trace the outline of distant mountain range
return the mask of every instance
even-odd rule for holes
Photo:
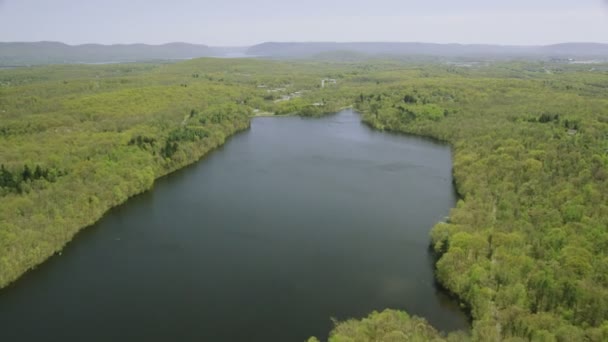
[[[497,58],[501,59],[518,58],[544,59],[549,58],[598,59],[608,60],[608,44],[592,43],[569,43],[541,46],[474,45],[421,43],[361,42],[345,43],[323,42],[292,43],[274,42],[263,43],[249,47],[212,47],[203,45],[184,43],[171,43],[160,45],[132,44],[108,45],[92,44],[72,45],[56,42],[16,42],[4,43],[0,42],[0,66],[14,66],[48,64],[81,63],[105,63],[185,59],[214,56],[219,57],[299,58],[330,58],[338,59],[345,57],[352,59],[381,56],[418,56],[480,58]]]
[[[14,43],[0,43],[0,65],[60,64],[65,63],[101,63],[124,62],[158,60],[185,59],[223,54],[223,51],[217,51],[205,45],[199,45],[184,43],[171,43],[160,45],[132,44],[122,45],[106,45],[94,44],[72,45],[56,42],[38,42],[30,43],[16,42]]]
[[[510,46],[506,45],[456,44],[370,42],[337,43],[327,42],[293,43],[276,43],[271,42],[252,46],[246,52],[251,55],[279,58],[305,58],[339,51],[370,55],[402,56],[407,55],[447,57],[478,57],[501,58],[549,58],[553,57],[560,58],[599,58],[608,59],[608,44],[592,43],[568,43],[540,46]]]

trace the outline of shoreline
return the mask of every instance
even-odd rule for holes
[[[247,124],[243,127],[239,126],[229,133],[221,143],[213,144],[207,149],[193,159],[162,172],[155,176],[151,186],[140,191],[137,191],[127,195],[125,199],[115,204],[106,205],[103,209],[99,209],[101,213],[95,216],[85,224],[73,229],[73,233],[63,239],[62,243],[57,247],[52,249],[52,252],[40,254],[38,260],[33,261],[31,265],[26,269],[18,270],[12,274],[9,274],[6,278],[0,285],[0,293],[4,289],[15,285],[23,276],[32,271],[57,254],[61,255],[62,250],[82,231],[93,225],[106,215],[110,210],[126,203],[129,199],[146,192],[154,189],[154,186],[157,180],[200,161],[211,152],[221,147],[232,137],[237,134],[250,128],[252,119],[248,119]]]

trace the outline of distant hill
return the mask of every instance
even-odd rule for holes
[[[523,58],[527,57],[536,58],[593,58],[608,59],[608,44],[590,43],[569,43],[541,46],[524,46],[490,45],[473,44],[469,45],[459,44],[409,43],[374,42],[358,42],[346,43],[324,42],[294,43],[268,42],[250,47],[246,52],[251,55],[276,58],[307,58],[339,52],[343,55],[346,50],[356,54],[377,55],[395,55],[400,56],[409,55],[455,57]]]
[[[216,50],[205,45],[199,45],[184,43],[172,43],[160,45],[133,44],[123,45],[103,45],[97,44],[69,45],[57,42],[18,42],[0,43],[0,65],[9,66],[44,64],[79,63],[101,63],[124,62],[158,60],[181,59],[216,55]]]
[[[0,42],[0,67],[48,64],[87,63],[112,63],[186,59],[211,56],[222,57],[310,58],[345,61],[361,60],[376,57],[399,57],[480,58],[499,59],[522,58],[542,59],[563,58],[608,60],[608,44],[590,43],[569,43],[541,46],[474,45],[452,44],[376,42],[356,42],[346,43],[324,42],[291,43],[281,42],[269,42],[247,47],[212,47],[205,45],[182,43],[171,43],[160,45],[132,44],[103,45],[97,44],[69,45],[58,42],[14,42],[4,43]]]

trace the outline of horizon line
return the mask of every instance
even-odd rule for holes
[[[72,47],[87,45],[94,45],[110,47],[115,46],[143,45],[150,46],[163,46],[173,44],[183,44],[187,45],[211,47],[222,48],[242,48],[271,43],[280,44],[346,44],[421,44],[444,45],[477,46],[493,46],[516,47],[542,47],[569,44],[587,44],[608,45],[608,42],[586,41],[565,41],[557,43],[533,44],[513,44],[491,43],[441,43],[425,41],[359,41],[263,41],[255,44],[239,45],[211,45],[203,43],[196,43],[180,41],[171,41],[163,43],[143,43],[139,42],[131,43],[79,43],[73,44],[60,41],[48,40],[37,40],[35,41],[0,41],[1,44],[24,44],[47,43],[54,43],[61,44]]]

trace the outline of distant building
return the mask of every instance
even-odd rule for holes
[[[331,84],[337,84],[337,83],[336,79],[322,79],[321,82],[321,88],[324,88],[326,83]]]

